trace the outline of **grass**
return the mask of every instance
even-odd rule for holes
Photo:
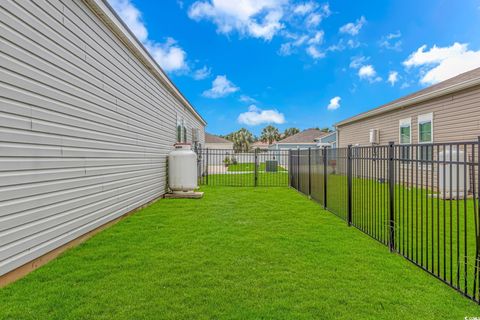
[[[233,164],[228,166],[228,171],[231,172],[251,172],[255,171],[255,163],[236,163],[238,164]],[[266,170],[266,166],[265,162],[260,162],[257,169],[260,172],[265,172]],[[281,166],[277,165],[277,170],[280,171],[286,172],[287,170]]]
[[[470,295],[474,295],[475,257],[475,208],[473,199],[463,200],[445,200],[431,196],[437,192],[427,189],[408,187],[398,184],[394,189],[395,202],[396,242],[396,248],[399,252],[413,260],[426,269],[449,282],[454,286],[466,292]],[[354,225],[383,243],[388,244],[389,198],[388,183],[383,183],[370,179],[354,178],[352,182],[353,189],[352,208],[353,221]],[[341,217],[346,220],[347,206],[347,178],[343,175],[328,175],[328,189],[327,207]],[[324,191],[320,190],[314,190],[313,197],[321,201],[324,196],[316,194]],[[324,179],[314,175],[313,179]]]
[[[204,187],[205,197],[200,200],[161,200],[101,233],[17,282],[0,290],[0,319],[113,319],[160,318],[183,319],[197,318],[266,319],[457,319],[480,315],[478,306],[397,255],[389,253],[387,248],[354,228],[346,227],[345,222],[293,190],[286,188],[240,188]]]
[[[252,172],[248,172],[238,171],[234,173],[224,174],[208,174],[208,184],[206,176],[202,180],[202,184],[207,184],[210,186],[249,186],[251,187],[255,185],[255,174]],[[288,187],[288,171],[267,172],[257,171],[257,186],[263,186]]]

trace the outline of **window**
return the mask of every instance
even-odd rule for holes
[[[429,114],[418,115],[418,142],[422,144],[429,144],[433,143],[433,113],[427,113]],[[431,161],[433,153],[433,146],[429,145],[420,146],[419,155],[419,159],[423,161]]]
[[[418,141],[420,143],[432,143],[433,141],[433,115],[434,114],[430,113],[428,114],[420,115],[418,118],[418,132],[419,130]]]
[[[410,146],[407,145],[411,144],[411,142],[411,118],[407,118],[399,121],[399,138],[400,144],[406,145],[400,147],[400,159],[405,160],[411,159],[410,158]]]
[[[177,120],[177,128],[176,126],[177,140],[176,138],[177,143],[183,142],[182,141],[182,122],[181,120]]]
[[[187,143],[187,129],[185,123],[184,119],[183,121],[182,119],[183,135],[183,143]]]

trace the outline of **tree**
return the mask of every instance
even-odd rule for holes
[[[284,133],[283,134],[283,138],[288,138],[286,137],[292,136],[300,132],[301,131],[297,128],[293,127],[291,128],[285,129]]]
[[[245,128],[241,128],[241,129],[231,134],[234,150],[237,152],[245,152],[249,151],[250,147],[254,140],[253,134]]]
[[[263,142],[268,142],[268,144],[272,144],[274,142],[279,140],[280,139],[280,135],[279,130],[275,127],[271,125],[266,126],[268,127],[263,128],[260,138]]]
[[[316,127],[316,129],[322,131],[320,132],[328,133],[333,132],[330,128],[326,127],[320,129],[319,127]]]

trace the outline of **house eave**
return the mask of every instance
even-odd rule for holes
[[[207,125],[207,123],[175,85],[149,53],[146,49],[134,35],[117,14],[112,7],[108,4],[106,0],[83,0],[92,10],[119,38],[126,46],[145,66],[158,80],[166,86],[166,87],[181,103],[185,107],[204,125]]]
[[[480,85],[480,78],[479,78],[469,80],[444,88],[421,95],[383,107],[376,108],[349,118],[339,122],[334,125],[336,128],[347,124],[381,114],[398,109],[404,108],[409,106],[433,99],[439,97],[474,87]]]

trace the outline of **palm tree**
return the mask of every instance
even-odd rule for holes
[[[291,128],[285,129],[284,133],[283,134],[283,138],[286,138],[290,136],[294,135],[300,132],[301,131],[297,128],[293,127]]]
[[[280,139],[280,135],[279,130],[275,127],[271,125],[269,125],[263,129],[261,134],[260,139],[265,142],[268,142],[268,144],[272,144],[274,142],[279,140]]]
[[[242,128],[236,132],[235,131],[232,135],[232,141],[234,145],[234,150],[237,152],[247,152],[250,148],[251,143],[253,143],[254,139],[253,134],[245,128]]]

